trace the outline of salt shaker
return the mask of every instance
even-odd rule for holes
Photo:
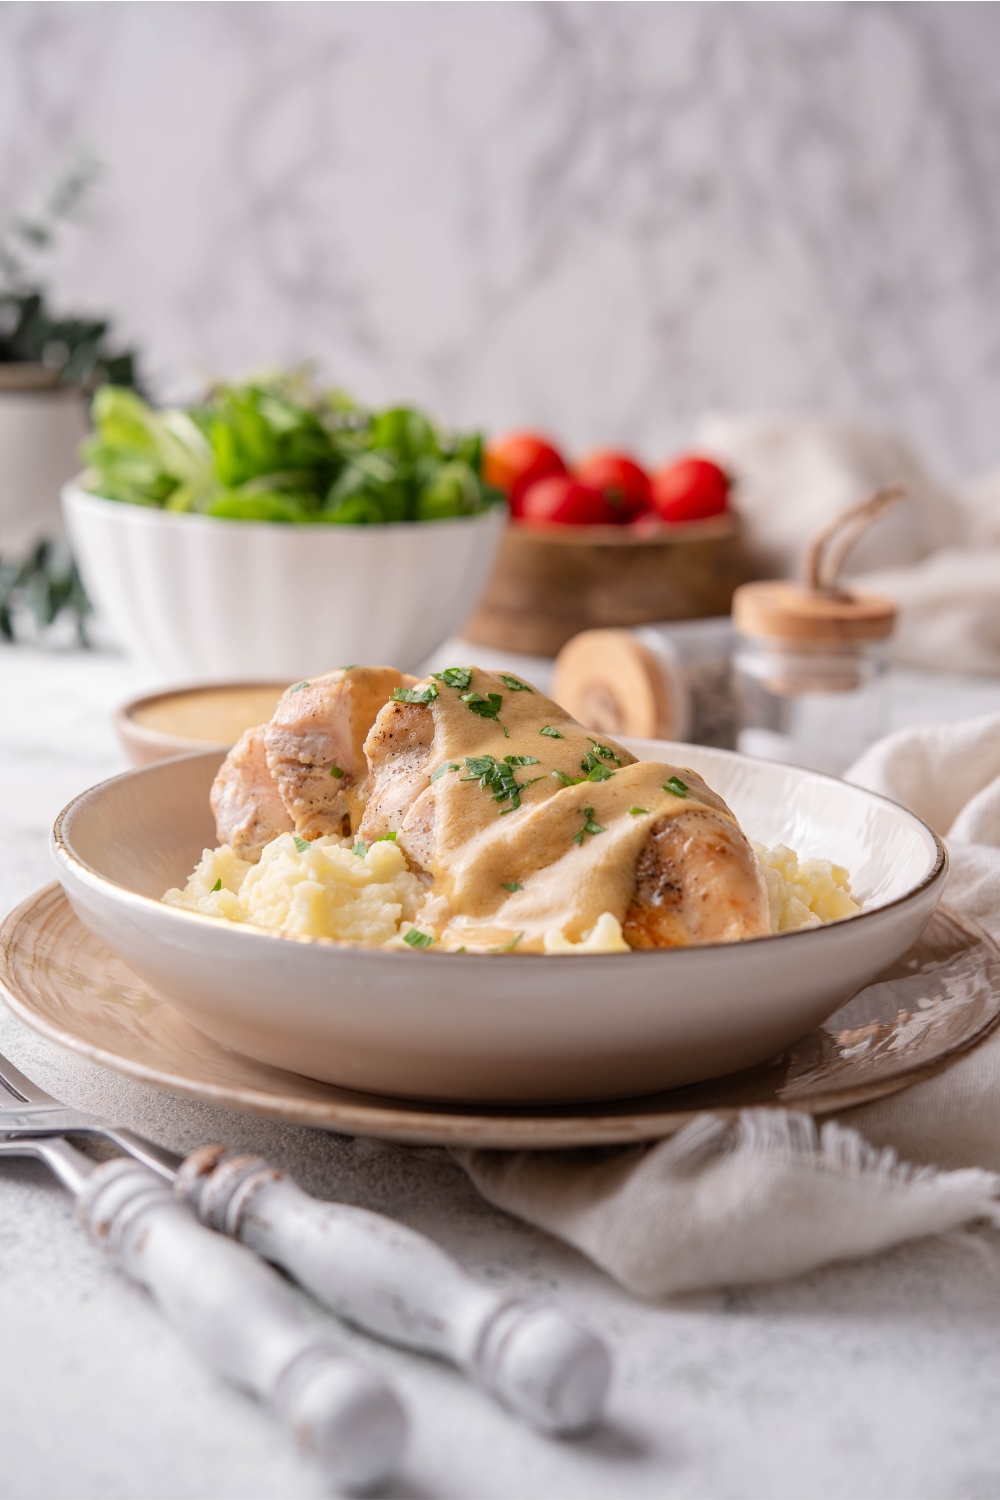
[[[887,687],[888,647],[897,612],[892,600],[843,588],[837,580],[848,551],[868,524],[903,495],[903,486],[893,485],[876,492],[870,499],[843,514],[815,540],[807,556],[802,584],[781,580],[744,584],[733,595],[733,623],[738,636],[733,662],[739,716],[738,749],[744,753],[840,775],[875,739],[886,733],[888,709]]]

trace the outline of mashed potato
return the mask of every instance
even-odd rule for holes
[[[184,889],[168,890],[164,902],[214,917],[300,934],[376,946],[386,945],[425,947],[433,938],[412,927],[428,895],[425,884],[408,867],[403,851],[391,839],[378,840],[367,849],[348,840],[326,835],[308,843],[289,833],[280,835],[267,845],[257,865],[243,861],[227,846],[206,850]],[[783,845],[773,849],[753,844],[769,895],[772,931],[786,932],[854,915],[861,909],[851,896],[848,871],[818,858],[800,862],[796,853]],[[629,952],[619,920],[607,911],[580,942],[573,942],[557,929],[545,933],[544,952],[550,955]]]
[[[794,851],[782,844],[773,849],[752,843],[767,887],[773,932],[785,932],[818,925],[857,914],[862,908],[851,896],[849,871],[824,859],[812,859],[801,862]]]
[[[420,879],[409,870],[403,853],[392,840],[378,840],[365,852],[349,840],[326,835],[307,844],[290,833],[280,835],[265,847],[258,865],[242,862],[228,846],[206,851],[183,891],[173,888],[162,897],[165,902],[208,915],[289,932],[379,946],[398,936],[402,922],[411,923],[426,893]]]

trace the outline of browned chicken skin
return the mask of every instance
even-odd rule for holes
[[[766,890],[754,854],[740,828],[713,808],[693,807],[673,816],[660,819],[653,825],[637,860],[635,893],[623,923],[623,935],[632,948],[657,948],[732,941],[770,933],[769,905]]]

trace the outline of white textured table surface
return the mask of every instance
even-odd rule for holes
[[[736,1291],[652,1308],[630,1299],[573,1252],[483,1204],[444,1153],[399,1150],[201,1107],[101,1071],[41,1041],[1,1011],[0,1046],[28,1074],[67,1102],[109,1113],[178,1151],[212,1138],[260,1152],[289,1169],[309,1190],[383,1211],[431,1234],[485,1279],[547,1296],[589,1322],[614,1348],[616,1371],[608,1424],[582,1442],[548,1441],[514,1422],[444,1366],[341,1334],[394,1377],[411,1410],[413,1433],[404,1475],[387,1493],[404,1497],[725,1497],[939,1497],[943,1500],[994,1500],[1000,1489],[1000,1237],[921,1243],[858,1265],[836,1267],[776,1288]],[[161,1322],[146,1298],[109,1268],[76,1227],[69,1200],[38,1165],[6,1162],[0,1168],[0,1497],[11,1500],[112,1500],[116,1497],[271,1497],[286,1500],[332,1493],[252,1403],[214,1379]],[[55,813],[77,790],[123,767],[107,718],[113,705],[144,684],[116,658],[0,649],[0,904],[4,912],[51,878],[46,836]],[[1000,684],[955,680],[941,685],[909,677],[897,681],[897,723],[1000,709]]]

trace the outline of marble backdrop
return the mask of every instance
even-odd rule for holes
[[[416,399],[456,422],[543,425],[572,445],[628,442],[653,459],[684,443],[705,412],[809,409],[861,415],[906,433],[947,478],[1000,462],[1000,12],[995,4],[159,4],[5,4],[0,7],[0,216],[26,214],[66,168],[89,153],[104,171],[45,269],[60,302],[113,311],[124,334],[142,344],[158,392],[190,394],[201,375],[306,358],[369,401]]]

